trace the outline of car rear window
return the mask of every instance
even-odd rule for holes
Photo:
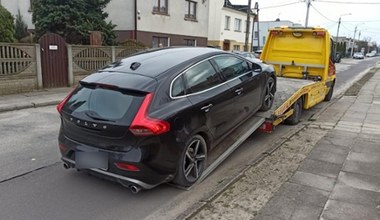
[[[139,93],[124,90],[105,88],[101,86],[80,86],[75,90],[73,94],[64,106],[62,110],[70,114],[78,116],[81,115],[86,115],[86,116],[96,120],[111,121],[118,121],[123,119],[127,119],[130,122],[134,117],[145,95],[143,93]]]

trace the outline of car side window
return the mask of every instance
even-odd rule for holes
[[[245,60],[232,56],[218,56],[220,57],[216,57],[213,59],[221,71],[224,77],[228,80],[232,79],[250,71],[250,68],[248,64]]]
[[[171,93],[172,97],[176,97],[185,95],[185,89],[182,75],[175,79],[175,80],[172,85]]]
[[[188,69],[184,74],[184,77],[186,81],[188,90],[186,93],[188,94],[202,91],[213,87],[221,83],[221,80],[218,75],[214,68],[208,60]]]

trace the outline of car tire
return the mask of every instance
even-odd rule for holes
[[[195,135],[188,141],[179,161],[177,169],[177,173],[173,181],[176,184],[184,187],[188,187],[192,185],[200,178],[202,174],[205,169],[207,160],[207,146],[206,142],[203,137],[199,135]]]
[[[269,110],[272,106],[273,105],[276,88],[275,87],[275,80],[271,75],[267,80],[264,90],[264,94],[262,98],[262,104],[260,110],[261,111],[265,111]]]
[[[324,99],[324,101],[330,101],[332,98],[334,87],[334,83],[330,88],[328,93],[326,95]]]
[[[293,107],[294,111],[293,113],[290,117],[285,120],[285,124],[291,125],[295,125],[299,123],[302,112],[302,103],[303,105],[302,99],[298,99],[294,104]]]

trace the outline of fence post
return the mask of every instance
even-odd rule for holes
[[[116,55],[115,46],[111,46],[112,55],[111,58],[112,63],[116,61]]]
[[[67,49],[68,63],[68,80],[69,86],[72,86],[74,83],[73,66],[73,60],[72,45],[67,45]]]
[[[42,89],[43,87],[42,69],[41,66],[41,49],[39,44],[35,44],[36,64],[37,79],[37,83],[38,89]]]

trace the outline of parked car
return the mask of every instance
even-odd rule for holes
[[[366,56],[367,57],[373,57],[377,54],[373,52],[369,52],[371,53],[367,53]]]
[[[262,63],[256,63],[235,54],[212,48],[167,48],[143,52],[114,63],[80,81],[79,85],[56,107],[61,117],[61,125],[59,135],[59,148],[65,168],[75,168],[104,176],[117,181],[137,192],[142,188],[149,189],[163,183],[172,181],[180,186],[189,186],[196,182],[205,169],[208,153],[223,140],[238,126],[259,110],[267,110],[271,108],[276,88],[276,77],[273,67]]]
[[[354,59],[364,59],[364,55],[362,53],[358,52],[356,53],[354,53],[353,58]]]
[[[340,63],[341,61],[341,55],[338,51],[336,54],[335,52],[335,56],[334,59],[335,63]]]

